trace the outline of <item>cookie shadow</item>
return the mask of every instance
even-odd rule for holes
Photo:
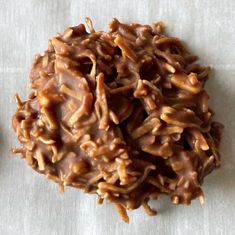
[[[1,173],[1,169],[3,164],[4,156],[3,155],[5,151],[4,152],[5,144],[5,143],[3,135],[3,131],[0,125],[0,171]]]
[[[235,98],[235,91],[232,86],[235,84],[231,84],[231,76],[235,76],[235,69],[231,69],[229,70],[221,68],[222,69],[213,69],[210,74],[210,78],[206,86],[206,89],[210,97],[209,106],[215,111],[215,115],[213,118],[213,120],[220,122],[224,125],[220,147],[221,161],[221,167],[209,176],[205,178],[205,183],[210,192],[210,188],[215,188],[219,193],[223,194],[224,200],[231,200],[231,195],[234,194],[235,182],[235,118],[235,104],[234,106]]]
[[[2,143],[4,143],[3,132],[3,130],[0,124],[0,150],[1,152],[3,147]]]

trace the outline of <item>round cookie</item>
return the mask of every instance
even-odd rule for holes
[[[30,75],[30,86],[32,91],[27,101],[22,102],[17,95],[17,110],[13,118],[13,127],[22,146],[21,150],[14,147],[13,152],[20,152],[32,168],[58,183],[63,191],[63,186],[71,186],[84,189],[86,193],[97,193],[100,204],[104,198],[115,204],[118,212],[124,220],[128,222],[127,210],[136,209],[142,205],[151,216],[157,213],[148,206],[148,201],[164,194],[168,195],[174,204],[190,204],[191,200],[198,197],[203,204],[204,198],[201,186],[204,177],[220,165],[219,146],[222,125],[212,120],[213,112],[208,106],[208,93],[203,89],[210,69],[196,63],[197,57],[190,54],[180,40],[164,35],[161,22],[152,26],[136,24],[122,24],[116,18],[109,24],[110,32],[95,31],[89,18],[87,17],[88,33],[83,24],[69,28],[49,41],[48,48],[43,55],[36,56]]]

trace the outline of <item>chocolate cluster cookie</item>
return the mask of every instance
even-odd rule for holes
[[[157,213],[148,206],[148,201],[164,194],[169,196],[174,204],[190,204],[192,199],[197,198],[203,203],[204,198],[201,186],[204,177],[221,164],[218,150],[222,128],[222,124],[212,121],[213,112],[208,106],[208,93],[203,89],[210,69],[196,63],[197,57],[190,54],[179,39],[164,35],[162,24],[158,22],[152,26],[136,24],[122,24],[116,18],[109,24],[110,32],[95,31],[89,18],[86,18],[89,33],[83,24],[69,28],[49,41],[48,48],[43,55],[36,56],[30,75],[30,86],[32,91],[27,101],[22,102],[17,94],[17,110],[13,117],[13,127],[23,148],[13,148],[13,152],[21,154],[32,168],[58,183],[61,187],[68,186],[84,189],[85,192],[97,194],[101,204],[104,198],[115,204],[118,212],[124,220],[128,223],[127,211],[143,206],[151,216]]]

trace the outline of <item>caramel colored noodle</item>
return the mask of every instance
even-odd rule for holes
[[[129,223],[129,218],[127,214],[127,212],[124,206],[120,204],[115,204],[115,205],[117,212],[122,220],[127,223]]]

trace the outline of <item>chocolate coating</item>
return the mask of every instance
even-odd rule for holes
[[[128,222],[126,209],[135,209],[142,205],[150,215],[156,214],[147,204],[148,200],[162,194],[168,194],[174,204],[190,204],[191,200],[198,197],[202,203],[204,197],[201,186],[204,177],[221,164],[218,150],[222,128],[221,124],[212,121],[213,112],[208,108],[208,96],[204,88],[210,68],[194,63],[198,59],[190,54],[179,39],[164,36],[161,23],[151,26],[136,24],[122,24],[115,19],[109,24],[110,32],[95,32],[91,22],[88,18],[87,23],[90,33],[87,32],[83,24],[66,29],[64,33],[49,40],[49,45],[43,56],[36,56],[30,75],[30,86],[33,90],[27,101],[22,102],[17,95],[17,110],[13,118],[13,127],[19,140],[23,144],[23,149],[13,149],[13,152],[20,152],[32,168],[63,186],[67,185],[84,189],[86,193],[97,193],[101,203],[104,198],[114,203],[123,219]]]

